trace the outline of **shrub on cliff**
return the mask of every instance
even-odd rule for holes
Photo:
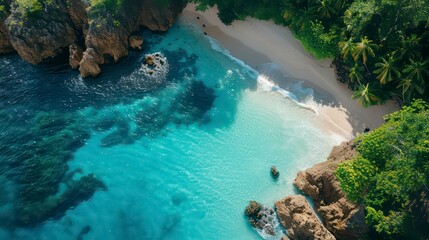
[[[33,18],[38,17],[44,8],[45,5],[49,5],[53,4],[53,0],[47,0],[43,1],[39,0],[16,0],[15,2],[18,10],[24,18]]]
[[[423,207],[423,211],[417,210],[422,208],[421,203],[427,203],[429,199],[427,197],[429,182],[429,104],[419,99],[410,106],[405,107],[401,110],[392,114],[387,117],[387,123],[370,133],[361,135],[356,139],[357,149],[360,155],[356,159],[340,164],[336,172],[341,188],[345,193],[348,199],[354,202],[365,204],[367,208],[366,221],[383,238],[405,237],[409,239],[418,239],[422,236],[429,236],[429,223],[426,218],[429,213],[429,209]]]

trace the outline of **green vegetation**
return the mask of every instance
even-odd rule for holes
[[[89,23],[97,28],[101,28],[101,26],[106,25],[111,27],[116,28],[120,27],[121,23],[121,18],[120,14],[123,12],[125,0],[90,0],[90,8],[88,12]]]
[[[123,4],[124,0],[90,0],[91,7],[95,8],[100,7],[106,8],[107,10],[114,11],[121,8]]]
[[[46,5],[47,6],[53,4],[53,0],[43,0],[45,1],[39,0],[15,0],[16,7],[23,17],[31,19],[34,18],[39,17]]]
[[[409,106],[403,107],[403,109],[388,116],[387,123],[370,133],[361,135],[356,139],[357,149],[359,155],[356,159],[340,164],[336,172],[341,188],[345,193],[348,199],[354,202],[365,204],[367,209],[366,220],[378,235],[377,238],[395,239],[397,238],[418,239],[422,236],[429,236],[428,222],[424,218],[428,216],[429,210],[426,205],[429,201],[429,105],[421,100],[417,100]]]
[[[217,5],[219,9],[219,17],[226,25],[235,20],[243,20],[247,15],[260,19],[273,19],[276,23],[288,26],[302,43],[305,48],[317,58],[332,58],[337,67],[344,70],[343,74],[339,73],[340,80],[347,83],[357,93],[353,96],[365,106],[379,104],[392,97],[401,99],[405,104],[409,104],[411,99],[416,98],[429,99],[429,0],[406,0],[402,1],[382,0],[265,0],[261,1],[251,0],[191,0],[197,4],[200,10]]]

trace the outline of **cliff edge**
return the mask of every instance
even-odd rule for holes
[[[354,158],[357,154],[354,142],[343,142],[341,145],[334,147],[331,153],[326,161],[318,164],[313,167],[298,173],[294,183],[296,187],[313,200],[315,208],[327,230],[333,234],[336,239],[364,239],[367,234],[369,229],[365,221],[365,209],[363,205],[357,205],[352,203],[346,199],[344,193],[340,190],[339,182],[334,173],[338,165],[343,162]],[[281,201],[285,202],[284,199],[276,203],[277,211],[282,223],[289,233],[297,231],[290,226],[297,225],[301,225],[309,219],[305,217],[292,220],[299,222],[286,225],[284,223],[290,220],[295,213],[294,207],[284,215],[283,212]],[[314,231],[308,239],[320,239],[320,234],[316,235],[314,234],[321,231]],[[292,239],[300,239],[296,238],[291,236]],[[321,229],[319,226],[317,229]]]
[[[15,50],[23,59],[33,64],[37,64],[50,59],[60,54],[69,52],[70,58],[70,65],[74,68],[79,68],[82,77],[96,76],[101,72],[100,65],[119,61],[122,57],[127,56],[130,45],[130,36],[139,30],[141,26],[146,27],[153,31],[165,31],[169,29],[185,5],[183,0],[154,1],[150,0],[94,1],[77,0],[73,1],[63,0],[42,1],[38,0],[27,3],[15,0],[0,0],[0,53],[7,53]]]

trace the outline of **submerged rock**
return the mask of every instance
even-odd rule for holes
[[[314,212],[313,212],[304,196],[297,195],[287,197],[275,203],[277,213],[282,224],[285,227],[290,238],[299,240],[302,239],[311,239],[330,240],[334,240],[335,238],[323,225],[318,219]]]
[[[265,238],[267,237],[271,238],[275,235],[278,240],[282,235],[281,230],[278,228],[279,226],[276,213],[275,213],[274,209],[263,205],[255,201],[250,201],[248,205],[245,210],[245,215],[249,218],[249,222],[252,226],[252,227],[256,229],[261,236]]]
[[[273,165],[271,168],[271,176],[275,179],[277,179],[278,178],[280,173],[279,172],[276,167],[276,166]]]
[[[169,69],[169,65],[167,59],[162,53],[158,52],[154,53],[145,55],[144,61],[139,71],[142,74],[147,78],[153,83],[160,84],[164,82],[166,80]]]
[[[355,144],[351,141],[349,142],[344,142],[339,146],[334,147],[327,161],[320,163],[309,169],[299,172],[294,182],[294,185],[313,200],[316,209],[320,215],[328,230],[332,232],[338,239],[358,239],[365,235],[369,230],[365,220],[365,209],[363,205],[357,205],[352,203],[346,199],[344,194],[340,188],[339,182],[334,173],[339,163],[352,159],[356,156]]]

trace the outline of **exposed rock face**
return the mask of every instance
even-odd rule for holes
[[[249,222],[257,231],[263,238],[268,237],[268,239],[281,239],[285,237],[280,228],[279,229],[279,224],[278,220],[277,215],[273,208],[263,205],[255,201],[250,201],[248,205],[245,210],[245,215],[249,218]]]
[[[37,64],[47,59],[54,57],[68,48],[71,54],[70,63],[73,68],[77,68],[76,63],[80,58],[80,49],[76,49],[73,44],[86,45],[82,59],[79,63],[79,68],[82,76],[97,76],[101,71],[99,65],[112,62],[117,62],[121,58],[128,55],[128,47],[141,48],[142,38],[128,38],[133,32],[137,32],[141,25],[155,31],[165,31],[172,25],[184,6],[185,0],[170,0],[163,4],[150,0],[125,0],[122,6],[114,9],[108,10],[104,7],[89,6],[89,1],[83,0],[53,0],[52,2],[44,1],[39,1],[42,7],[36,12],[25,12],[29,9],[22,9],[17,2],[12,1],[10,15],[6,18],[9,13],[5,11],[5,16],[0,15],[0,20],[5,20],[0,22],[0,54],[15,49],[22,58],[31,63]],[[11,4],[6,1],[6,5]],[[70,44],[74,47],[69,48]]]
[[[129,44],[130,48],[138,50],[141,50],[142,49],[143,39],[141,36],[131,35],[128,40],[129,40]]]
[[[103,60],[102,58],[93,48],[89,48],[83,53],[83,57],[81,62],[80,63],[79,71],[80,71],[82,77],[94,77],[100,74],[101,70],[99,66],[99,63],[104,61]]]
[[[304,196],[297,195],[287,197],[275,203],[276,207],[277,213],[283,226],[287,229],[288,234],[291,239],[308,239],[331,240],[336,238],[324,227],[310,207]]]
[[[0,54],[7,53],[15,51],[14,50],[10,41],[6,26],[4,24],[5,19],[6,21],[7,16],[9,13],[8,9],[4,9],[4,11],[0,11]],[[0,5],[3,4],[5,4],[1,6],[6,7],[8,6],[4,3],[0,0]]]
[[[334,173],[338,164],[347,160],[354,158],[356,154],[355,146],[353,142],[345,142],[338,146],[334,147],[327,161],[320,163],[311,168],[304,171],[300,172],[294,182],[294,185],[313,200],[316,208],[328,230],[332,232],[338,239],[355,239],[362,238],[369,230],[365,220],[364,207],[356,205],[348,201],[340,188],[339,183]]]
[[[24,11],[19,7],[17,3],[12,3],[12,10],[10,16],[6,19],[5,24],[7,28],[11,43],[13,47],[23,59],[33,64],[38,64],[44,60],[55,56],[71,44],[77,41],[77,33],[75,27],[68,14],[63,14],[67,12],[66,4],[60,0],[55,0],[50,4],[43,2],[44,9],[36,16],[30,15],[24,15]]]
[[[83,50],[79,45],[75,44],[71,44],[69,47],[69,63],[72,69],[76,69],[79,68],[80,61],[82,60],[83,56]]]
[[[129,42],[128,38],[133,32],[138,31],[140,25],[147,27],[152,30],[165,31],[173,24],[178,14],[183,9],[184,5],[182,0],[170,0],[166,6],[160,5],[155,1],[149,0],[142,1],[136,0],[124,1],[123,11],[115,14],[108,14],[101,19],[97,17],[90,22],[88,32],[85,38],[85,45],[93,50],[100,58],[91,53],[86,53],[87,56],[92,56],[92,61],[81,61],[81,76],[95,76],[93,73],[89,74],[84,70],[91,69],[95,69],[95,64],[99,65],[108,62],[111,57],[115,63],[121,58],[128,55]],[[82,66],[86,64],[90,64],[90,66]]]
[[[168,7],[160,4],[159,2],[151,0],[145,0],[142,6],[142,10],[146,14],[141,14],[139,20],[140,25],[144,26],[148,28],[153,31],[165,31],[169,29],[175,21],[178,15],[182,10],[184,6],[182,1],[178,1],[170,0],[168,3]]]

